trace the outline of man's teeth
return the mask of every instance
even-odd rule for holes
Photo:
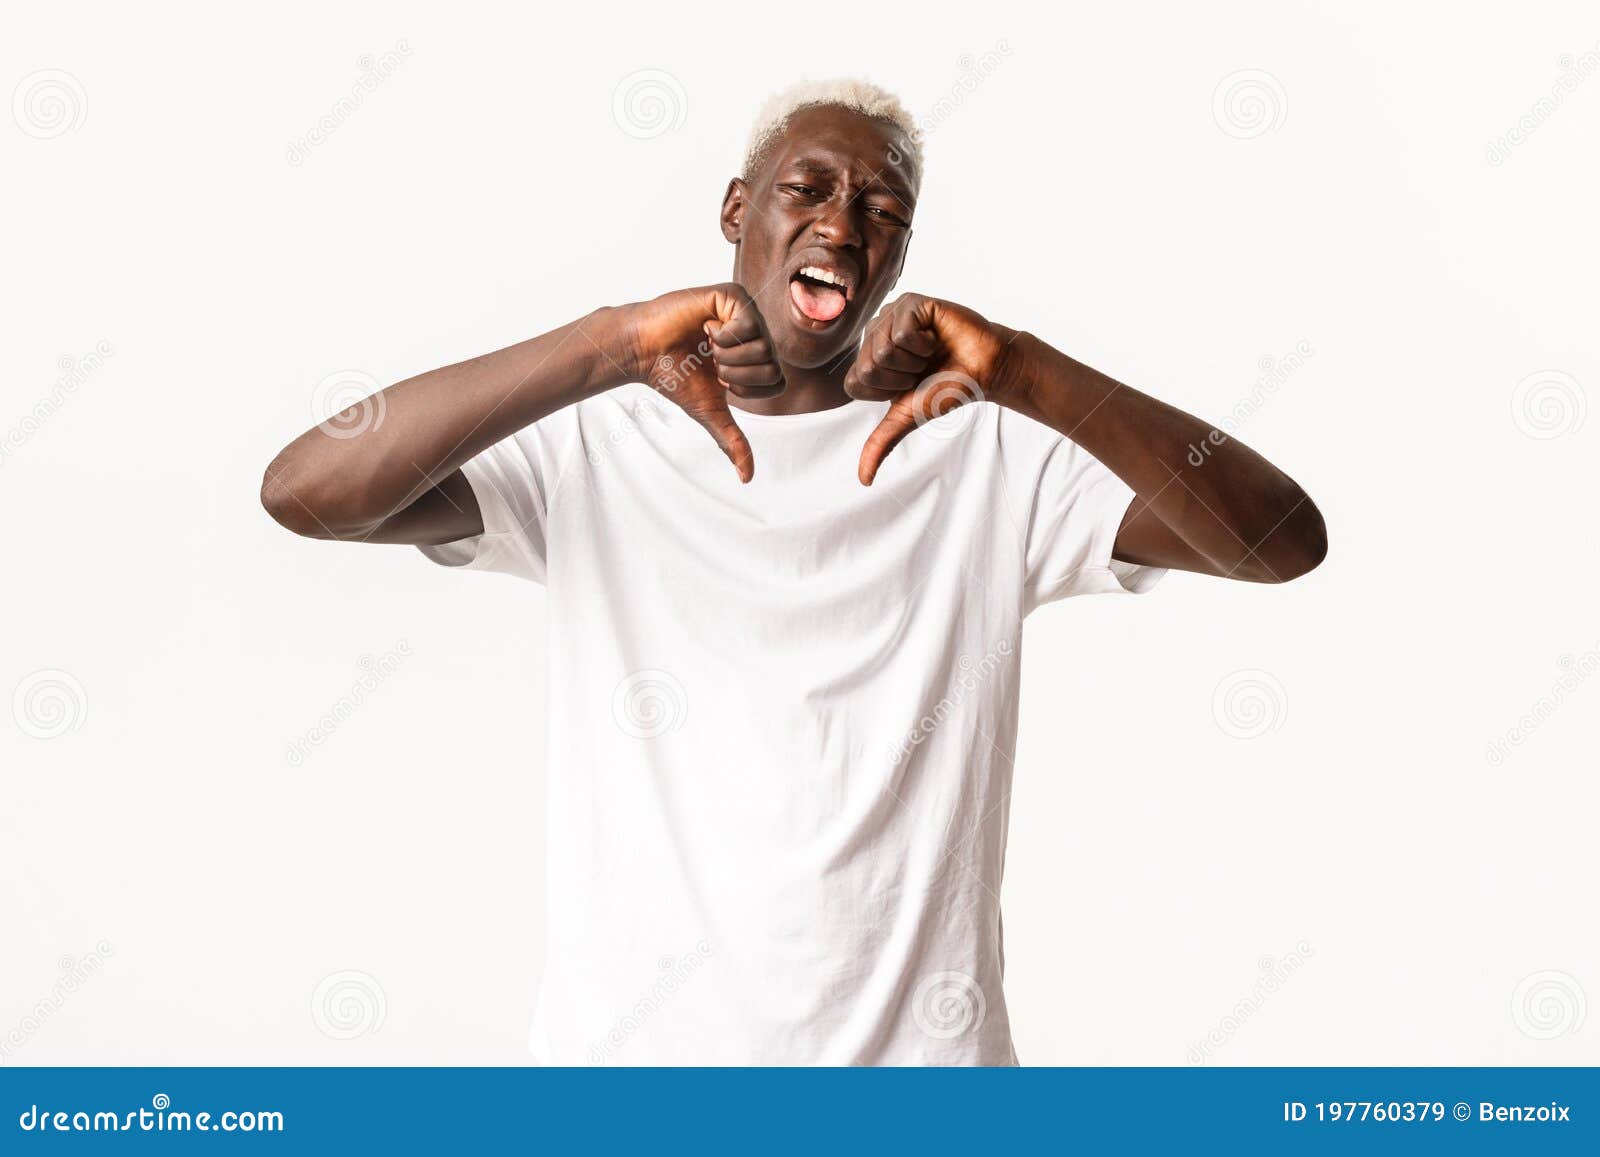
[[[817,267],[809,266],[799,270],[800,275],[834,286],[842,290],[846,288],[844,280],[840,277],[826,270]]]

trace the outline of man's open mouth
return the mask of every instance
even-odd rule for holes
[[[790,283],[791,300],[802,315],[812,321],[825,324],[835,320],[846,310],[852,290],[852,278],[842,271],[813,264],[803,266],[792,275]]]

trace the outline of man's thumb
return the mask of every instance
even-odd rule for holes
[[[723,409],[715,412],[694,414],[695,419],[705,428],[734,466],[742,482],[747,483],[753,478],[754,468],[753,452],[745,436],[727,410]]]
[[[867,439],[861,453],[858,466],[858,478],[862,485],[871,486],[881,464],[888,455],[917,425],[916,391],[911,391],[896,398]]]

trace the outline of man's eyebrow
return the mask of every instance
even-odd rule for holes
[[[819,160],[802,157],[791,160],[784,167],[795,170],[812,173],[819,175],[832,175],[835,171],[835,166]]]
[[[863,186],[863,191],[881,191],[890,196],[908,212],[914,211],[915,201],[908,188],[893,179],[886,179],[885,172],[878,172]]]
[[[881,187],[909,212],[915,209],[915,201],[908,188],[897,183],[885,181],[880,178],[872,183]]]

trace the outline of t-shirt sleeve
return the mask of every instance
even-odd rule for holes
[[[1006,460],[1008,498],[1017,514],[1024,558],[1024,615],[1044,604],[1076,595],[1102,593],[1142,593],[1150,589],[1166,574],[1166,569],[1122,562],[1111,558],[1117,534],[1135,495],[1130,486],[1086,450],[1053,429],[1019,415],[1007,414],[1001,424],[1002,452]]]
[[[491,446],[460,466],[479,505],[484,531],[480,534],[439,545],[420,545],[421,552],[432,561],[447,566],[512,574],[542,584],[546,582],[549,500],[558,471],[557,452],[553,440],[553,415]]]

